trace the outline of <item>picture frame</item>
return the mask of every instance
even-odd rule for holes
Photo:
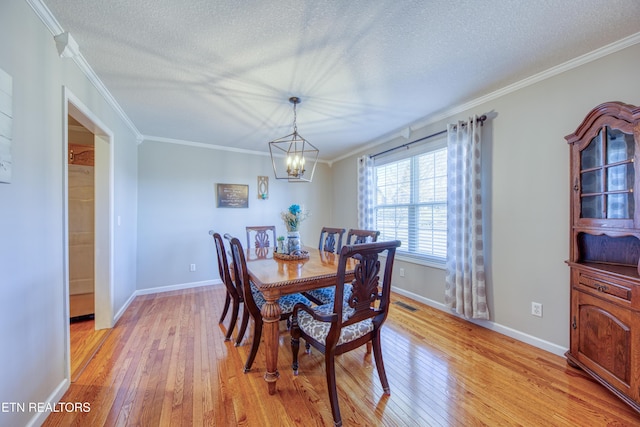
[[[242,184],[232,184],[218,183],[216,192],[217,206],[219,208],[248,208],[248,202],[249,186]]]

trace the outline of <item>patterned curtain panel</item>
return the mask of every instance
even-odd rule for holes
[[[374,230],[373,210],[374,204],[374,161],[369,155],[365,155],[357,159],[358,187],[358,229]]]
[[[456,125],[448,124],[448,164],[448,180],[447,219],[448,223],[445,301],[447,306],[466,318],[489,319],[489,314],[486,298],[481,189],[481,125],[475,118],[466,122],[460,122]]]

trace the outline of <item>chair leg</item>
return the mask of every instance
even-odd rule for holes
[[[229,293],[227,291],[226,296],[223,311],[219,320],[219,323],[223,323],[223,321],[228,311],[228,310],[230,303],[231,298]]]
[[[249,317],[249,313],[245,304],[243,307],[243,315],[241,323],[236,340],[235,346],[239,346],[245,334],[248,323]]]
[[[239,311],[239,306],[240,304],[239,299],[235,298],[234,297],[233,302],[232,315],[226,336],[225,337],[225,341],[230,341],[231,339],[232,334],[236,324]]]
[[[256,322],[254,318],[254,335],[251,349],[244,368],[244,373],[249,372],[257,354],[258,348],[260,343],[263,323],[260,318]]]
[[[372,345],[370,341],[366,343],[366,354],[370,354],[372,350]]]
[[[380,334],[379,328],[374,334],[372,342],[374,357],[377,369],[382,387],[385,394],[390,395],[390,389],[385,370],[383,360],[381,349]]]
[[[338,427],[342,426],[342,423],[338,400],[335,371],[335,355],[333,351],[325,353],[326,374],[329,396],[334,422],[334,426]]]
[[[298,355],[299,351],[300,331],[297,324],[297,319],[294,318],[292,322],[291,333],[291,340],[292,360],[292,364],[293,374],[297,376],[298,374]]]

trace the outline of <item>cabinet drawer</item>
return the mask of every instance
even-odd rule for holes
[[[630,287],[627,287],[620,283],[615,283],[592,276],[586,274],[580,273],[578,279],[579,285],[595,290],[601,293],[609,295],[631,302],[632,298],[632,292]]]

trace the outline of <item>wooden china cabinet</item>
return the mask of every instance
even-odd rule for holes
[[[618,102],[608,102],[595,107],[585,118],[574,133],[565,137],[570,146],[571,195],[570,200],[570,256],[568,263],[571,271],[570,348],[566,355],[569,364],[584,370],[640,413],[640,194],[640,108]]]

